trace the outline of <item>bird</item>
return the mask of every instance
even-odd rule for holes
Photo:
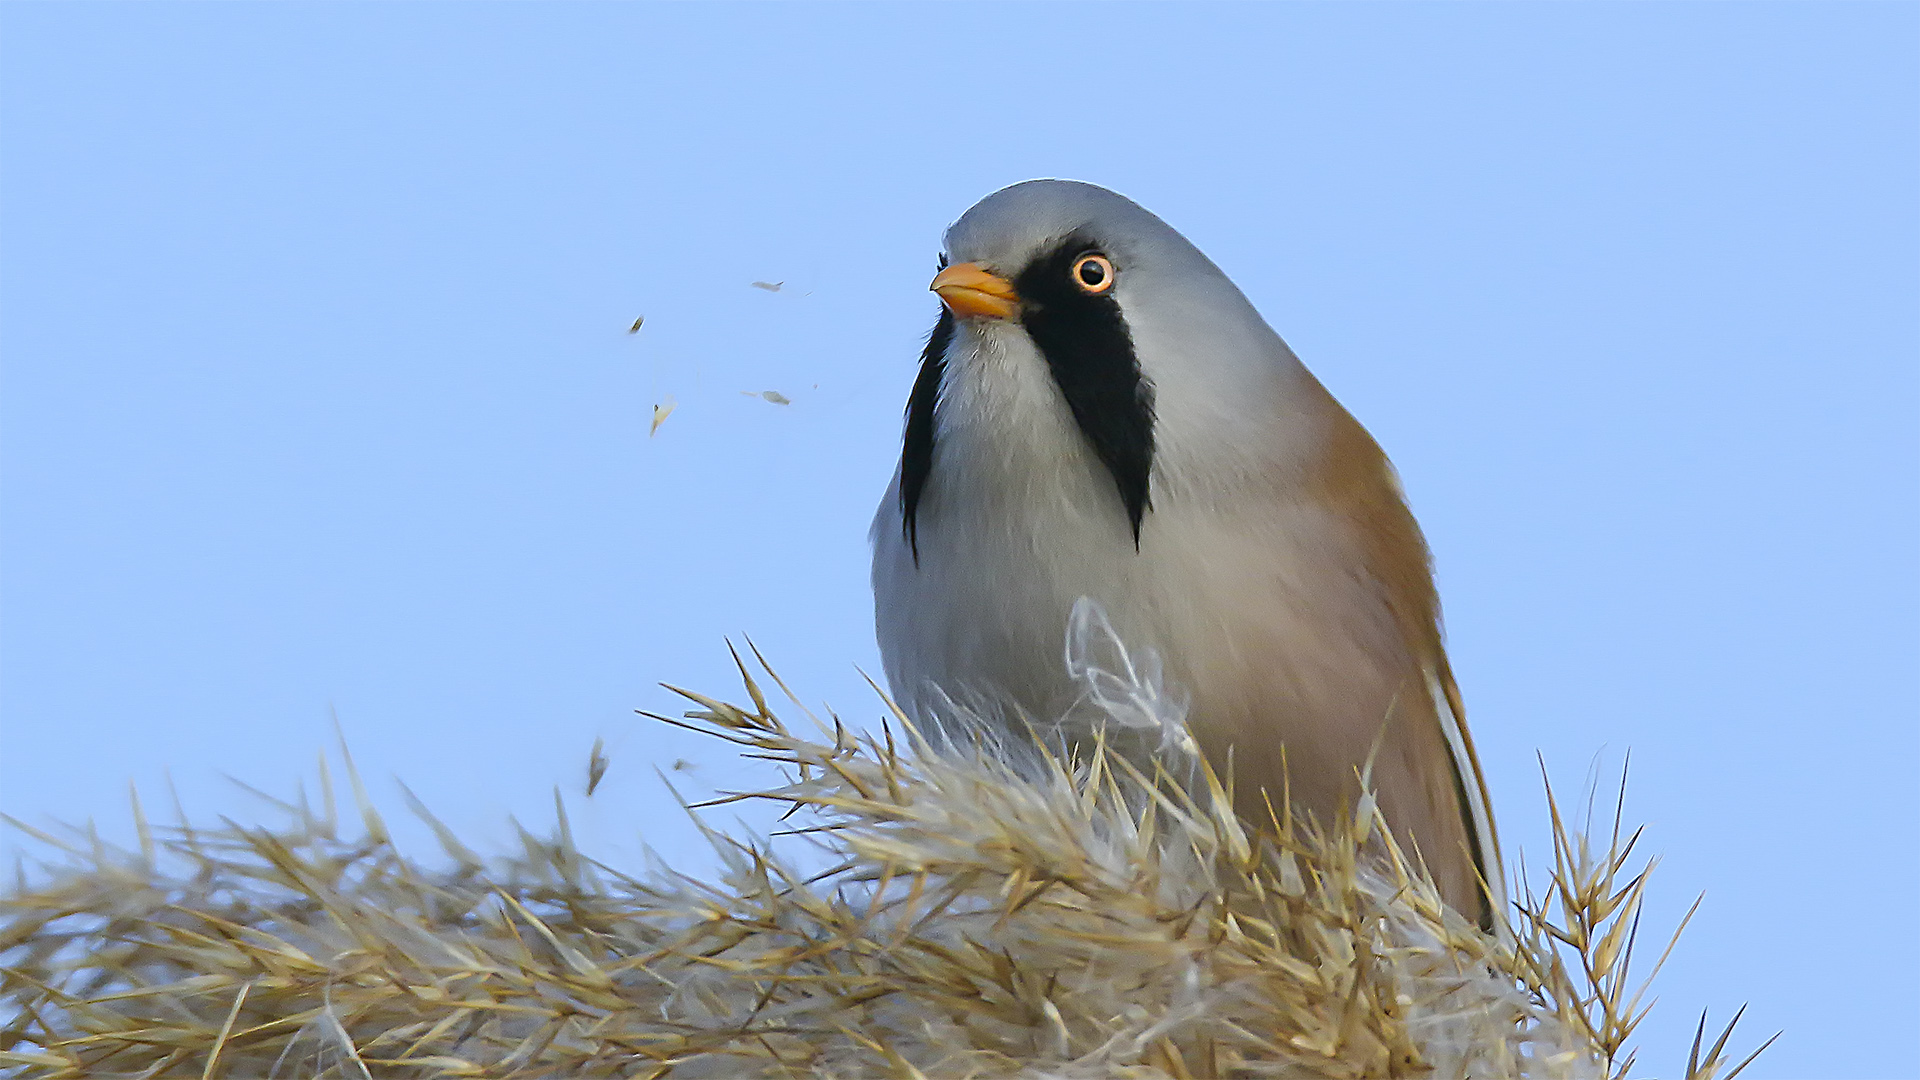
[[[1490,800],[1446,653],[1429,548],[1381,446],[1309,371],[1228,276],[1181,233],[1126,196],[1086,182],[1041,178],[990,193],[949,225],[931,289],[942,302],[906,405],[900,460],[872,523],[875,629],[894,701],[915,721],[937,726],[952,701],[1004,702],[1009,716],[1062,716],[1078,695],[1060,653],[1076,604],[1096,603],[1124,646],[1153,651],[1187,704],[1186,727],[1206,760],[1231,781],[1236,811],[1257,825],[1285,801],[1324,824],[1358,797],[1362,768],[1396,841],[1417,854],[1448,906],[1491,931],[1507,901]]]

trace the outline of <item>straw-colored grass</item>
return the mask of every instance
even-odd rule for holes
[[[1233,817],[1209,771],[1189,790],[1166,775],[1147,777],[1101,744],[1011,765],[1002,756],[925,746],[897,716],[871,739],[830,724],[811,736],[788,729],[747,676],[745,707],[697,696],[685,722],[787,767],[788,784],[743,796],[788,805],[787,824],[832,856],[829,870],[804,876],[767,841],[709,834],[726,863],[719,880],[619,874],[576,851],[562,815],[552,839],[526,835],[519,855],[486,861],[434,822],[453,868],[431,869],[399,857],[363,794],[358,830],[343,829],[331,804],[295,806],[291,828],[142,828],[138,852],[82,841],[64,865],[5,896],[0,936],[0,1069],[31,1077],[459,1076],[1608,1077],[1626,1073],[1629,1037],[1644,1008],[1628,976],[1647,878],[1626,868],[1633,844],[1615,832],[1602,855],[1555,817],[1557,861],[1543,891],[1516,904],[1512,937],[1495,940],[1443,906],[1366,805],[1324,829],[1282,812],[1257,831]],[[1687,1065],[1692,1078],[1728,1077],[1725,1036]]]

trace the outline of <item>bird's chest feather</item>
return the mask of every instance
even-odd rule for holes
[[[877,521],[875,580],[880,635],[891,684],[915,708],[929,685],[1012,703],[1042,719],[1072,703],[1062,652],[1068,616],[1081,596],[1099,603],[1128,647],[1153,649],[1163,655],[1171,680],[1218,694],[1237,681],[1220,677],[1219,667],[1269,668],[1289,624],[1309,620],[1330,580],[1324,571],[1338,543],[1312,508],[1270,488],[1238,493],[1182,483],[1183,470],[1222,474],[1214,465],[1190,466],[1175,439],[1160,453],[1151,482],[1151,503],[1137,545],[1115,482],[1090,449],[1040,358],[1015,339],[987,339],[950,360],[931,472],[918,512],[918,561],[905,543],[893,494]]]

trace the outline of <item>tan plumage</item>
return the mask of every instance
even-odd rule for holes
[[[1395,641],[1375,643],[1362,657],[1329,658],[1330,678],[1323,685],[1295,679],[1267,689],[1268,697],[1238,730],[1226,731],[1206,720],[1195,724],[1196,735],[1212,760],[1222,760],[1232,747],[1237,807],[1245,817],[1265,814],[1260,792],[1290,782],[1295,802],[1318,809],[1350,804],[1358,793],[1352,770],[1356,753],[1374,752],[1371,777],[1386,817],[1420,849],[1445,896],[1465,911],[1479,908],[1479,877],[1499,873],[1499,866],[1483,867],[1476,856],[1482,845],[1498,852],[1490,815],[1477,822],[1471,807],[1490,802],[1442,640],[1439,601],[1433,582],[1429,551],[1387,457],[1369,433],[1310,375],[1306,396],[1326,418],[1325,448],[1311,467],[1308,491],[1351,530],[1347,568],[1372,587],[1391,617]],[[1323,630],[1321,640],[1302,638],[1282,645],[1284,651],[1298,656],[1329,647]],[[1371,718],[1382,718],[1378,751],[1358,744]],[[1328,739],[1329,720],[1336,717],[1353,738]],[[1284,775],[1278,746],[1286,745],[1292,766]],[[1457,727],[1458,747],[1449,746],[1447,720]],[[1293,716],[1314,718],[1311,724],[1288,721]]]
[[[905,708],[935,722],[949,699],[1044,721],[1073,709],[1078,691],[1063,669],[1060,649],[1069,614],[1081,597],[1097,602],[1126,646],[1157,652],[1169,683],[1187,697],[1189,729],[1216,768],[1230,763],[1238,810],[1258,822],[1284,789],[1295,806],[1327,819],[1358,795],[1355,773],[1372,758],[1371,778],[1387,820],[1422,856],[1451,904],[1486,921],[1503,902],[1500,862],[1485,790],[1445,654],[1427,547],[1383,451],[1293,355],[1219,269],[1158,218],[1104,188],[1038,180],[988,196],[948,231],[951,266],[934,284],[954,316],[937,328],[910,411],[904,463],[874,522],[876,621],[890,683]]]

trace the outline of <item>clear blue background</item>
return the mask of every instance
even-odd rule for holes
[[[1749,1038],[1788,1029],[1754,1076],[1892,1076],[1912,1069],[1914,934],[1920,599],[1916,402],[1920,402],[1920,10],[1910,5],[1049,7],[11,6],[0,15],[0,685],[2,810],[36,823],[92,818],[124,838],[130,779],[160,803],[169,771],[196,818],[267,816],[221,773],[285,794],[341,723],[385,807],[398,774],[479,847],[508,843],[507,814],[545,823],[558,785],[591,849],[631,859],[644,838],[680,865],[705,866],[696,836],[651,770],[658,763],[690,795],[771,778],[713,745],[631,714],[674,706],[657,681],[730,692],[724,636],[750,633],[802,694],[864,722],[879,712],[854,665],[875,671],[864,543],[934,300],[925,292],[942,226],[988,190],[1031,176],[1072,176],[1113,186],[1154,208],[1211,254],[1393,454],[1436,551],[1453,651],[1514,861],[1540,869],[1546,848],[1536,751],[1568,794],[1631,747],[1629,814],[1664,858],[1647,927],[1657,938],[1701,890],[1708,899],[1663,980],[1644,1071],[1678,1073],[1698,1008],[1752,1003]],[[608,740],[613,769],[592,801],[579,794],[593,738]],[[650,440],[650,406],[670,393],[679,408]]]

